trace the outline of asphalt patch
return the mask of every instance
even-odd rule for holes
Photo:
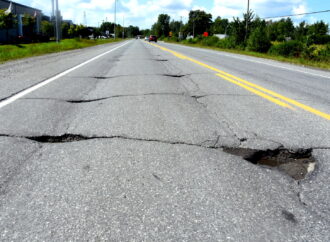
[[[223,151],[230,154],[242,157],[245,160],[255,165],[258,165],[266,167],[275,168],[285,173],[291,177],[296,180],[301,180],[305,178],[307,174],[311,173],[314,170],[316,162],[315,158],[312,155],[312,149],[305,149],[291,150],[283,148],[279,148],[274,150],[258,150],[246,148],[238,148],[224,147]]]

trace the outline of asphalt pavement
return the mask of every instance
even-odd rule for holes
[[[0,241],[330,241],[330,72],[235,54],[163,43],[149,43],[142,40],[131,40],[122,42],[5,63],[0,66]]]

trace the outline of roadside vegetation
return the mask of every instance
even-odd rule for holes
[[[150,30],[144,30],[145,35],[154,34],[158,36],[162,40],[187,45],[231,52],[278,60],[293,63],[327,69],[330,69],[330,44],[329,25],[321,21],[311,24],[304,22],[295,25],[290,18],[282,19],[275,21],[269,21],[263,20],[254,15],[252,11],[247,14],[244,14],[242,19],[234,18],[232,21],[218,17],[213,21],[212,15],[200,10],[190,11],[188,23],[186,25],[179,21],[170,20],[170,16],[163,14],[159,15],[158,20]]]
[[[110,43],[120,41],[126,38],[132,38],[139,35],[140,31],[138,27],[134,26],[129,26],[124,29],[120,24],[116,24],[109,22],[103,22],[100,27],[90,27],[82,25],[77,25],[67,21],[63,21],[61,25],[61,35],[62,39],[59,44],[55,42],[54,32],[54,23],[46,16],[42,16],[42,19],[39,32],[37,32],[37,26],[36,17],[26,14],[22,17],[23,28],[23,36],[12,36],[11,33],[15,32],[18,26],[18,17],[11,13],[6,13],[5,9],[0,9],[0,30],[4,30],[6,34],[6,42],[0,43],[0,63],[21,58],[29,57],[58,52],[88,47],[97,45]],[[117,38],[114,38],[114,31]]]
[[[38,56],[46,54],[59,52],[89,47],[97,45],[110,43],[114,42],[121,41],[121,39],[97,39],[93,40],[76,38],[74,39],[65,39],[58,43],[54,42],[40,43],[22,44],[8,45],[0,45],[0,64],[7,61],[12,60],[29,57]]]

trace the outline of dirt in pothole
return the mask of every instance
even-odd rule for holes
[[[305,178],[307,174],[313,171],[315,167],[316,161],[312,154],[312,149],[306,149],[290,150],[282,148],[277,149],[273,150],[257,150],[245,148],[233,148],[227,147],[222,149],[223,151],[230,154],[240,156],[244,159],[256,165],[264,166],[269,167],[276,168],[290,176],[296,180],[300,180]]]

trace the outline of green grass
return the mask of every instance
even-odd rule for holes
[[[268,59],[295,64],[323,69],[330,70],[330,60],[326,61],[315,61],[302,58],[287,57],[270,55],[270,54],[254,52],[250,51],[233,49],[225,49],[214,47],[206,46],[196,43],[198,44],[192,44],[165,40],[165,42],[167,42],[176,44],[202,48],[215,50],[218,51],[222,51],[232,53],[245,55]]]
[[[121,39],[99,39],[95,40],[81,39],[66,39],[58,43],[54,42],[42,43],[27,44],[11,45],[0,45],[0,63],[3,63],[7,61],[24,58],[29,57],[38,56],[46,54],[59,52],[71,50],[84,48],[92,46],[104,44],[121,41]]]

